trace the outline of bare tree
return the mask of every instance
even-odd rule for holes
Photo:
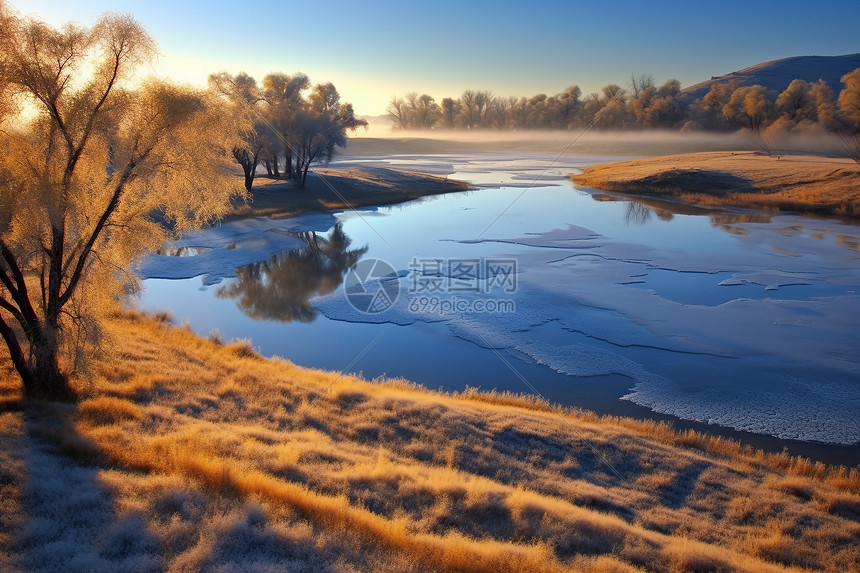
[[[411,126],[409,121],[407,105],[403,98],[402,98],[393,95],[386,108],[389,117],[395,122],[395,126],[402,129],[406,129]]]
[[[227,211],[231,195],[243,191],[229,171],[230,150],[241,143],[235,130],[224,121],[223,103],[214,95],[151,80],[134,90],[129,81],[137,67],[153,53],[155,44],[131,16],[105,15],[91,29],[69,24],[58,30],[40,21],[15,18],[0,2],[0,92],[3,96],[0,137],[0,331],[27,394],[69,398],[74,394],[68,375],[79,363],[83,341],[99,332],[100,318],[117,307],[117,298],[138,283],[128,268],[144,250],[158,248],[170,231],[179,232],[194,228]],[[12,114],[10,103],[27,97],[36,115],[29,121]],[[150,214],[160,212],[159,221]]]
[[[640,74],[639,76],[631,75],[631,87],[633,94],[633,98],[637,98],[642,91],[650,87],[655,87],[653,75],[649,74]]]

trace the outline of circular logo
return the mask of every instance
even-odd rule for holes
[[[395,269],[388,263],[382,259],[368,258],[361,260],[351,269],[347,273],[344,279],[344,288],[347,300],[355,309],[363,313],[374,314],[383,312],[392,306],[398,297],[400,289],[399,278]]]

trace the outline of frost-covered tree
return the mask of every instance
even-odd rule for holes
[[[842,77],[841,80],[845,87],[840,93],[838,101],[839,107],[851,133],[843,137],[843,146],[848,156],[860,164],[860,67]]]
[[[815,102],[811,95],[809,83],[803,80],[795,79],[789,85],[777,98],[775,103],[778,110],[791,124],[796,124],[804,120],[814,121],[816,117],[816,109]]]
[[[452,98],[443,98],[441,104],[441,110],[440,108],[441,117],[440,122],[443,127],[451,129],[455,127],[457,118],[460,112],[460,101]]]
[[[276,133],[276,137],[271,139],[271,150],[268,154],[272,163],[271,168],[273,176],[279,176],[278,157],[280,151],[284,156],[284,167],[285,175],[288,179],[294,176],[293,169],[294,153],[297,142],[295,138],[298,128],[299,116],[304,105],[303,92],[310,87],[310,79],[304,74],[298,73],[291,76],[283,73],[271,73],[263,78],[263,98],[268,105],[265,117],[271,129]]]
[[[425,94],[418,95],[415,93],[409,93],[406,100],[409,108],[409,114],[411,118],[411,127],[422,129],[427,129],[432,128],[441,117],[441,109],[432,96]]]
[[[810,97],[813,99],[816,110],[816,116],[818,124],[827,131],[836,131],[839,125],[833,91],[822,78],[810,86]]]
[[[262,121],[263,113],[259,106],[263,99],[255,78],[243,73],[234,76],[224,72],[210,75],[209,84],[229,101],[228,111],[235,117],[236,125],[247,125],[240,133],[243,143],[232,148],[232,154],[243,170],[246,191],[251,191],[258,167],[264,151],[277,136],[268,121]]]
[[[594,115],[592,120],[598,128],[617,129],[627,127],[633,120],[632,113],[628,107],[626,95],[626,90],[615,84],[610,84],[603,87],[601,93],[598,97],[600,108]]]
[[[346,132],[355,130],[359,127],[367,127],[367,121],[356,118],[352,104],[340,102],[340,97],[333,83],[316,84],[296,115],[295,126],[292,136],[291,148],[296,157],[296,170],[295,177],[301,186],[305,185],[310,166],[317,162],[326,164],[331,160],[335,147],[344,147],[346,143]]]
[[[154,43],[139,24],[129,16],[105,15],[92,28],[69,24],[57,29],[37,20],[17,17],[0,1],[0,211],[0,332],[27,394],[69,398],[75,394],[68,375],[82,362],[84,342],[98,336],[100,319],[115,309],[118,298],[136,287],[138,281],[129,270],[135,259],[148,249],[157,248],[169,235],[192,229],[226,212],[231,197],[243,189],[230,170],[230,150],[241,143],[235,127],[224,121],[223,101],[212,94],[134,77],[136,70],[154,51]]]
[[[723,112],[727,119],[735,121],[749,128],[753,133],[758,134],[773,118],[775,110],[774,99],[765,87],[758,85],[737,88],[732,94],[731,99],[723,108]]]

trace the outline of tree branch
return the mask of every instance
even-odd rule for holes
[[[12,288],[11,281],[5,270],[0,274],[0,278],[9,291],[30,328],[35,327],[39,325],[39,319],[30,301],[25,278],[13,254],[6,244],[4,240],[0,239],[0,253],[8,266],[15,284]],[[22,326],[28,327],[22,323]]]
[[[26,328],[26,322],[24,317],[18,309],[18,308],[4,298],[4,297],[0,297],[0,306],[10,312],[15,319],[20,323],[23,328]]]
[[[68,191],[68,186],[77,164],[91,134],[96,118],[112,90],[119,75],[119,71],[121,66],[121,49],[118,54],[115,50],[114,57],[113,67],[110,78],[99,100],[89,115],[87,123],[84,129],[77,147],[69,147],[70,155],[63,178],[63,185],[64,191]],[[68,136],[66,141],[71,141]]]
[[[83,273],[87,259],[103,229],[111,216],[115,211],[124,192],[126,183],[130,180],[138,163],[132,159],[126,167],[108,204],[77,258],[77,262],[64,292],[59,296],[58,303],[60,308],[70,299]],[[139,161],[144,161],[154,147],[150,147],[140,156]]]
[[[25,388],[31,388],[34,384],[34,378],[14,331],[13,331],[0,314],[0,333],[5,341],[9,350],[10,357],[24,384]]]

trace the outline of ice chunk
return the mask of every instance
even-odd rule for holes
[[[150,254],[139,262],[138,273],[142,278],[183,279],[206,275],[206,284],[216,284],[225,278],[235,277],[237,267],[265,260],[275,254],[300,248],[305,244],[292,233],[303,231],[326,231],[335,224],[334,216],[326,214],[315,214],[300,217],[279,219],[265,218],[242,219],[225,223],[205,230],[189,233],[177,240],[168,243],[160,250],[161,254]]]

